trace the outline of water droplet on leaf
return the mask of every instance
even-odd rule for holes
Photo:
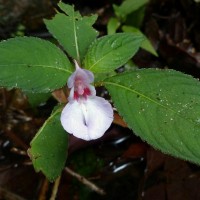
[[[121,46],[121,42],[119,41],[115,41],[111,44],[111,48],[115,49]]]

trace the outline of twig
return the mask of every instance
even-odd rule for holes
[[[6,137],[7,135],[11,141],[17,145],[21,147],[20,148],[24,149],[25,150],[29,149],[28,148],[28,145],[26,144],[25,143],[22,139],[15,134],[15,133],[8,129],[4,129],[6,130],[2,130],[6,133]]]
[[[58,189],[60,182],[60,175],[56,180],[54,184],[51,196],[50,200],[55,200],[56,198],[56,194],[57,196]]]
[[[100,188],[90,181],[84,177],[71,170],[70,168],[66,167],[65,166],[65,171],[72,176],[76,178],[82,183],[89,187],[90,189],[96,192],[101,195],[105,195],[106,194],[104,190]]]
[[[0,199],[9,200],[26,200],[22,197],[20,197],[20,196],[13,193],[1,187],[0,188]]]
[[[129,127],[127,125],[124,121],[120,116],[119,114],[115,112],[114,115],[114,122],[113,120],[114,124],[116,124],[126,128]]]
[[[42,184],[39,194],[38,200],[46,200],[46,195],[48,191],[49,187],[49,181],[45,178],[42,183]]]
[[[21,150],[15,147],[12,147],[10,151],[16,154],[24,156],[27,156],[27,152],[23,150]]]

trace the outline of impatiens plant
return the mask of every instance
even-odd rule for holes
[[[103,135],[109,127],[113,120],[113,110],[111,104],[101,97],[96,96],[95,86],[104,86],[108,91],[111,97],[113,105],[134,133],[150,144],[164,152],[189,161],[200,164],[200,82],[190,76],[173,70],[141,69],[116,74],[116,69],[122,66],[133,57],[142,44],[144,37],[140,32],[117,33],[97,38],[98,32],[91,26],[96,22],[97,16],[82,17],[72,6],[62,3],[58,3],[62,13],[58,13],[50,20],[45,20],[46,27],[60,45],[60,48],[48,41],[33,37],[18,37],[0,42],[0,86],[8,88],[19,88],[28,96],[34,96],[45,99],[52,92],[60,90],[69,95],[67,104],[59,102],[31,142],[28,153],[31,158],[36,171],[42,171],[51,182],[58,177],[65,165],[68,145],[68,133],[85,140],[97,139]]]

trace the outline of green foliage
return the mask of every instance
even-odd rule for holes
[[[25,26],[21,24],[19,24],[16,30],[16,32],[11,34],[11,37],[22,36],[24,36],[25,30]]]
[[[50,181],[54,181],[61,173],[65,165],[65,163],[67,156],[67,151],[68,141],[67,134],[64,130],[61,125],[60,119],[60,115],[62,108],[63,107],[59,107],[51,115],[40,129],[34,138],[31,143],[31,149],[29,149],[29,154],[32,160],[34,167],[37,171],[42,171],[45,175]]]
[[[130,0],[126,0],[119,6],[113,5],[115,13],[115,16],[116,14],[117,18],[110,18],[110,19],[107,26],[107,30],[108,34],[115,34],[119,27],[124,32],[130,32],[140,34],[144,37],[144,41],[142,43],[141,48],[145,49],[147,51],[156,56],[158,56],[154,48],[149,40],[139,29],[134,27],[134,26],[139,27],[142,21],[144,16],[145,6],[148,2],[148,0],[133,0],[135,1]],[[126,17],[130,16],[130,19]]]
[[[110,35],[116,33],[117,29],[119,28],[120,24],[119,20],[116,18],[110,18],[107,26],[107,31],[108,35]]]
[[[95,73],[108,73],[113,71],[124,64],[136,53],[140,46],[143,39],[144,38],[140,35],[142,34],[122,33],[117,33],[117,34],[105,36],[100,38],[93,43],[90,47],[87,53],[85,58],[84,63],[85,68]]]
[[[96,155],[94,151],[95,150],[88,148],[90,149],[85,149],[83,152],[83,150],[75,152],[71,158],[71,159],[68,160],[70,165],[72,165],[74,170],[78,173],[82,175],[87,177],[90,176],[98,170],[103,166],[103,160],[102,160],[98,157]]]
[[[51,93],[33,93],[25,92],[26,97],[27,96],[29,104],[33,107],[35,107],[39,105],[40,104],[44,103],[51,97]]]
[[[113,6],[116,16],[122,19],[122,20],[125,19],[128,14],[132,13],[138,9],[146,4],[149,0],[125,0],[120,6],[114,5]]]
[[[101,170],[104,164],[104,160],[103,160],[95,154],[95,152],[93,148],[84,148],[73,153],[73,154],[71,157],[69,156],[67,164],[75,171],[79,174],[85,177],[92,177],[97,174],[98,171]],[[79,181],[75,179],[73,179],[73,187],[71,188],[70,189],[71,192],[80,194],[79,195],[79,199],[82,200],[86,200],[91,199],[90,196],[93,191],[91,190]]]
[[[4,87],[13,88],[20,88],[25,91],[29,92],[46,93],[61,87],[65,84],[67,79],[71,73],[71,65],[69,61],[62,51],[57,47],[51,43],[47,41],[32,37],[18,37],[16,38],[7,40],[0,43],[0,86]]]
[[[138,29],[131,26],[123,26],[122,29],[124,32],[130,32],[140,34],[144,37],[144,41],[142,42],[141,47],[142,48],[156,56],[158,56],[158,55],[151,43],[145,35]]]
[[[88,48],[92,41],[97,37],[98,33],[92,26],[98,17],[95,15],[93,15],[89,17],[82,17],[79,12],[75,12],[73,6],[67,5],[61,2],[57,5],[65,12],[65,14],[61,13],[57,13],[53,19],[49,20],[45,20],[45,23],[48,29],[64,48],[69,55],[80,63],[86,53]]]
[[[199,149],[200,145],[200,98],[199,91],[200,85],[199,81],[194,79],[190,76],[171,70],[143,69],[145,70],[137,70],[133,72],[117,75],[106,80],[105,83],[106,88],[108,89],[116,107],[119,112],[133,131],[143,139],[156,148],[161,150],[164,152],[180,158],[200,164],[200,153]]]

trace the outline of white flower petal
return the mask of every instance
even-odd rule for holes
[[[87,86],[89,87],[91,93],[90,96],[96,96],[96,90],[94,86],[92,85]]]
[[[73,102],[69,102],[64,108],[61,115],[61,123],[64,129],[69,133],[74,135],[75,137],[80,138],[84,140],[90,140],[89,136],[88,135],[88,128],[85,124],[85,119],[82,110],[82,104],[77,102],[78,101],[71,101]]]
[[[74,87],[72,87],[69,94],[68,99],[69,102],[74,101]]]
[[[87,110],[87,119],[86,123],[88,127],[88,134],[90,139],[96,139],[102,136],[110,126],[113,120],[113,110],[111,105],[108,101],[103,98],[95,96],[96,97],[90,98],[89,97],[85,103]]]
[[[73,134],[75,137],[80,138],[84,140],[91,140],[96,139],[101,137],[110,126],[113,120],[113,111],[112,107],[109,102],[104,99],[105,98],[97,97],[96,96],[92,98],[89,98],[86,100],[78,102],[76,101],[69,102],[65,107],[62,112],[61,117],[61,123],[65,130],[69,133]]]

